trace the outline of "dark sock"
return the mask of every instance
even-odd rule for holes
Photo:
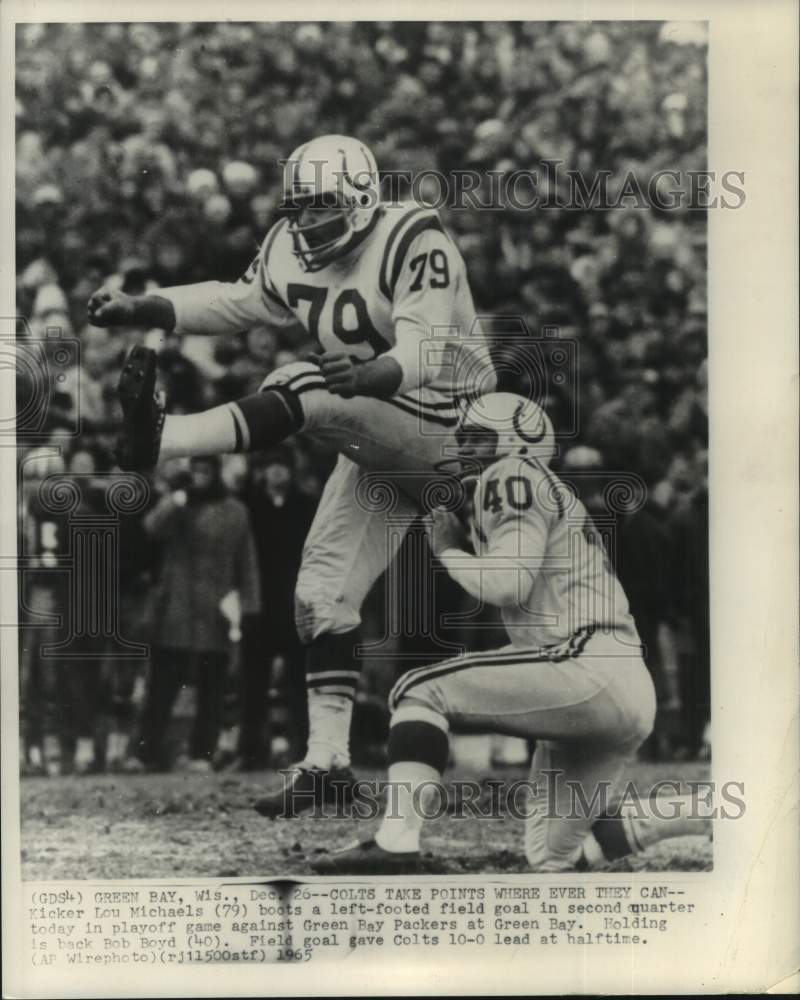
[[[358,640],[358,629],[346,633],[337,635],[326,633],[309,643],[306,649],[306,690],[344,694],[344,689],[349,689],[354,697],[358,681],[357,675],[360,671],[360,666],[355,657],[355,650]]]
[[[291,392],[281,387],[274,387],[246,397],[231,405],[234,416],[236,436],[236,452],[259,451],[280,443],[303,427],[303,414],[299,401]]]
[[[636,845],[631,844],[625,831],[621,817],[602,815],[593,823],[591,830],[606,859],[610,861],[624,857],[634,852]]]
[[[388,763],[392,764],[408,761],[426,764],[441,773],[447,765],[449,750],[448,736],[441,728],[428,722],[419,720],[401,721],[391,727],[388,745]]]

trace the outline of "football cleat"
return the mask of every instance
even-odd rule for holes
[[[299,765],[292,769],[290,776],[283,772],[284,784],[280,790],[261,797],[253,805],[259,814],[268,818],[296,818],[300,813],[312,810],[315,817],[331,815],[324,806],[334,806],[337,810],[354,802],[353,790],[355,778],[350,768],[333,768],[327,770]]]
[[[123,413],[123,427],[117,442],[115,453],[120,469],[131,471],[146,471],[154,468],[158,460],[161,436],[165,417],[164,403],[157,398],[155,391],[156,373],[156,356],[153,350],[135,345],[127,355],[118,384],[118,395]]]
[[[380,847],[374,839],[349,845],[340,851],[329,854],[311,862],[311,869],[318,874],[343,875],[392,875],[415,874],[423,871],[421,852],[390,852]]]

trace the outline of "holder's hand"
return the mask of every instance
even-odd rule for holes
[[[425,524],[431,548],[436,556],[448,548],[464,549],[466,541],[465,531],[458,517],[452,512],[436,508],[425,519]]]

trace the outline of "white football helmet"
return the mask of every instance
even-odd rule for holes
[[[350,250],[366,235],[375,219],[379,203],[379,177],[376,161],[368,147],[355,138],[341,135],[324,135],[298,147],[286,162],[284,173],[284,205],[289,211],[289,231],[293,239],[294,253],[306,271],[316,271]],[[301,225],[299,218],[303,206],[339,211],[332,219],[327,211],[324,220]]]
[[[542,408],[527,398],[508,392],[493,392],[478,397],[470,403],[461,418],[455,432],[459,458],[464,472],[476,467],[485,468],[501,458],[511,455],[534,458],[549,465],[555,450],[554,431],[550,420]]]

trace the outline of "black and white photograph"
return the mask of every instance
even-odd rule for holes
[[[584,963],[606,945],[624,968],[673,927],[688,941],[693,888],[714,877],[717,835],[745,820],[750,786],[717,761],[719,705],[738,666],[721,662],[712,633],[712,516],[727,496],[708,473],[716,464],[713,361],[726,347],[709,339],[710,219],[744,212],[754,179],[741,162],[709,159],[711,20],[681,19],[312,20],[197,18],[173,5],[157,20],[17,20],[14,32],[14,313],[3,312],[3,366],[13,372],[15,408],[2,442],[15,456],[15,558],[3,554],[4,582],[16,580],[16,762],[25,946],[48,967],[143,960],[169,965],[319,962],[382,946],[393,962],[420,949],[492,946],[492,959],[580,945]]]

